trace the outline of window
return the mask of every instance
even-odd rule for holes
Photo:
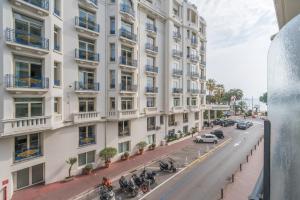
[[[115,34],[115,17],[113,16],[114,17],[110,17],[110,34]]]
[[[128,72],[122,72],[121,77],[121,90],[124,91],[130,91],[134,89],[133,86],[133,74]]]
[[[115,89],[116,85],[115,72],[115,70],[111,70],[109,71],[110,81],[110,89]]]
[[[195,120],[199,120],[199,112],[195,112]]]
[[[163,125],[164,123],[164,116],[162,114],[160,117],[160,125]]]
[[[116,57],[115,52],[115,43],[110,43],[110,61],[115,61],[115,55]]]
[[[147,97],[147,107],[150,108],[156,107],[156,98],[154,97]]]
[[[128,21],[121,20],[121,30],[125,35],[123,36],[128,37],[132,37],[130,36],[133,32],[133,24],[126,22]],[[132,38],[127,38],[130,39]]]
[[[192,106],[197,106],[197,98],[193,97],[195,98],[192,98],[191,103]]]
[[[147,56],[147,65],[152,67],[155,66],[155,59],[156,58],[152,57]]]
[[[80,59],[89,60],[97,60],[98,58],[95,53],[95,41],[93,40],[81,37],[79,37],[79,57]]]
[[[146,138],[148,139],[148,144],[156,144],[156,135],[154,134],[150,135]]]
[[[59,86],[57,87],[61,86],[61,64],[57,62],[54,62],[54,86]]]
[[[183,133],[186,134],[188,133],[188,126],[183,126]]]
[[[83,98],[79,98],[79,112],[94,112],[95,110],[95,98],[81,97]]]
[[[130,150],[130,141],[126,141],[128,142],[119,143],[118,146],[118,152],[120,153],[129,152]]]
[[[118,123],[119,133],[119,137],[128,136],[130,136],[130,124],[129,126],[130,122],[128,121],[121,121]]]
[[[96,14],[85,9],[81,8],[79,8],[79,26],[90,30],[98,32],[99,30],[99,28],[96,22]]]
[[[14,161],[16,162],[21,161],[23,160],[37,157],[42,156],[41,138],[41,134],[40,133],[36,133],[34,134],[19,136],[15,137],[15,146],[14,153],[15,151]]]
[[[61,109],[62,111],[61,106],[61,98],[59,97],[55,97],[54,100],[54,113],[59,114],[61,114]]]
[[[148,117],[147,120],[147,130],[150,131],[155,130],[156,124],[156,117]]]
[[[187,106],[191,105],[190,104],[190,97],[187,97]]]
[[[91,144],[95,144],[96,142],[95,130],[95,126],[85,126],[83,127],[79,127],[79,144],[80,148],[82,146],[90,145]]]
[[[174,115],[169,115],[168,122],[169,126],[174,126],[175,124],[175,115],[173,114]]]
[[[173,101],[174,107],[181,106],[180,98],[177,97],[173,99]]]
[[[147,36],[147,44],[148,44],[152,47],[156,46],[155,45],[155,39],[153,37]]]
[[[80,89],[91,90],[95,89],[95,71],[93,69],[83,68],[79,68],[79,87]]]
[[[115,97],[110,97],[110,110],[115,110],[116,106]]]
[[[95,162],[95,151],[88,151],[90,152],[83,153],[78,155],[78,165],[79,167],[82,166],[89,164],[91,164]]]
[[[60,47],[61,41],[61,29],[55,26],[54,27],[54,50],[59,51],[61,51],[61,45]]]
[[[133,97],[122,97],[121,100],[121,109],[124,110],[132,110],[133,108],[133,104],[134,102]]]
[[[61,13],[60,0],[54,0],[54,14],[58,16],[61,16]]]
[[[15,98],[15,116],[16,118],[29,117],[42,116],[44,115],[43,108],[43,99],[41,98]]]
[[[183,122],[186,123],[188,122],[188,113],[183,113]]]
[[[14,176],[14,180],[16,180],[16,185],[14,185],[15,188],[13,189],[20,189],[33,185],[41,183],[44,181],[44,164],[39,164],[34,166],[20,170],[13,173]]]
[[[134,66],[135,62],[134,64],[133,55],[133,50],[134,52],[133,48],[132,48],[122,45],[121,48],[121,64],[130,66]]]

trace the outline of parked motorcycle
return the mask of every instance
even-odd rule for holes
[[[99,189],[99,192],[100,200],[115,200],[115,194],[112,188],[109,188],[103,185],[101,185]]]
[[[156,182],[155,178],[156,174],[154,171],[148,171],[144,168],[140,175],[142,177],[145,179],[150,181],[150,185],[154,184]]]
[[[139,189],[135,184],[134,181],[132,177],[128,180],[123,176],[119,179],[119,184],[122,191],[131,195],[131,197],[136,197],[138,195]]]
[[[136,185],[140,188],[141,188],[141,189],[143,193],[147,193],[150,189],[150,180],[147,180],[146,178],[142,176],[138,176],[135,174],[133,174],[132,177],[133,180]]]
[[[174,161],[172,160],[170,160],[167,162],[161,160],[157,161],[159,162],[160,170],[162,171],[166,171],[175,173],[177,170],[177,169],[174,165]]]

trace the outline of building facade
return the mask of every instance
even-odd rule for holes
[[[141,141],[159,145],[166,137],[174,135],[179,131],[188,132],[193,128],[201,129],[203,122],[203,112],[205,108],[206,52],[206,22],[199,14],[196,6],[184,0],[47,0],[5,0],[0,2],[0,26],[2,30],[0,36],[0,53],[1,73],[0,124],[0,181],[5,183],[0,188],[0,200],[6,192],[9,198],[13,192],[39,183],[49,184],[64,179],[67,175],[68,166],[65,161],[71,157],[76,157],[78,161],[73,168],[72,174],[79,174],[84,166],[91,163],[95,169],[104,164],[97,155],[104,147],[115,147],[119,153],[113,160],[118,160],[124,152],[137,153],[136,144]]]

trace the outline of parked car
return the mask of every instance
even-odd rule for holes
[[[240,122],[239,124],[238,122],[236,128],[239,129],[245,130],[249,127],[248,126],[246,122]]]
[[[221,119],[216,119],[212,121],[214,125],[220,125],[221,121]]]
[[[225,136],[224,135],[222,130],[215,130],[210,133],[213,135],[214,135],[219,139],[224,139]]]
[[[221,126],[226,127],[230,126],[229,122],[226,120],[222,120],[220,123]]]
[[[249,122],[246,122],[248,126],[249,127],[253,126],[253,122],[247,121]]]
[[[234,126],[236,122],[235,121],[231,119],[228,119],[226,120],[227,122],[230,126]]]
[[[218,139],[217,136],[216,136],[212,134],[203,134],[205,135],[197,136],[196,137],[196,142],[199,143],[216,143],[214,144],[218,143]]]

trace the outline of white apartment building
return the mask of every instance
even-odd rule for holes
[[[72,174],[80,174],[85,165],[91,163],[96,168],[103,165],[103,161],[99,159],[98,154],[104,147],[115,147],[119,153],[113,160],[118,160],[124,152],[137,153],[136,144],[141,141],[159,145],[166,137],[179,131],[188,132],[194,127],[201,129],[203,122],[203,112],[205,108],[206,42],[206,23],[198,13],[196,6],[184,0],[1,0],[0,5],[0,61],[1,65],[0,78],[2,85],[0,89],[0,184],[0,200],[4,198],[4,192],[10,198],[14,191],[41,183],[47,184],[64,179],[68,173],[67,158],[77,157],[78,161],[73,168]]]

